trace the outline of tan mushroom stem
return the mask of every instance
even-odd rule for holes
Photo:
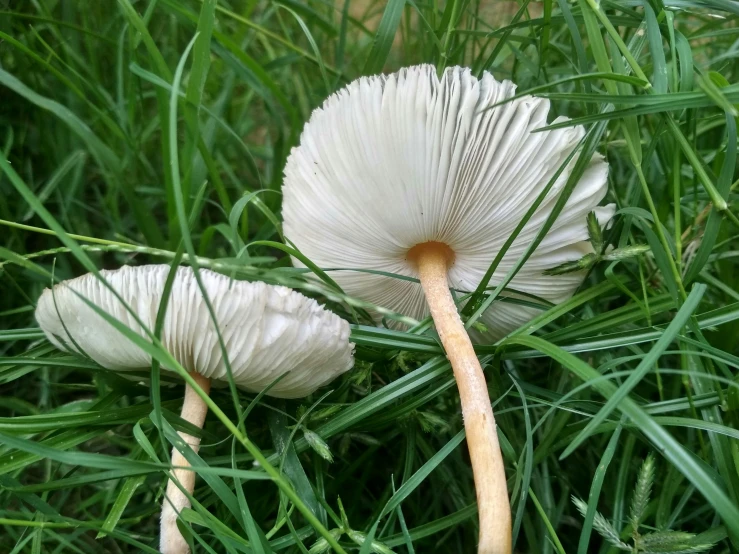
[[[438,333],[452,367],[459,391],[467,442],[475,481],[479,518],[479,535],[478,554],[511,554],[511,514],[503,461],[496,430],[496,426],[484,374],[449,289],[447,277],[448,267],[453,263],[454,253],[448,245],[436,242],[427,242],[413,247],[408,253],[408,259],[416,265],[421,283]]]
[[[160,551],[164,554],[188,554],[189,546],[177,527],[177,517],[183,509],[191,506],[189,498],[180,488],[175,481],[179,482],[182,488],[192,495],[194,488],[196,475],[192,470],[182,469],[190,465],[186,459],[177,449],[173,447],[171,459],[172,466],[181,468],[172,470],[173,478],[168,481],[165,497],[162,506],[160,537]],[[182,419],[202,429],[208,409],[207,405],[194,389],[187,383],[181,414]],[[193,371],[191,375],[200,388],[208,395],[210,389],[211,380]],[[200,438],[179,431],[180,436],[196,453],[199,449]]]

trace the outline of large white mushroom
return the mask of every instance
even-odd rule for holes
[[[272,397],[293,398],[306,396],[352,367],[354,345],[350,343],[348,323],[320,306],[317,302],[285,287],[256,282],[235,281],[208,270],[199,271],[203,288],[214,310],[212,318],[191,267],[179,267],[173,281],[161,335],[161,343],[207,394],[212,380],[228,381],[227,368],[218,336],[220,332],[236,386],[256,393],[282,377],[268,392]],[[143,337],[146,332],[121,302],[95,275],[87,274],[45,290],[38,302],[36,319],[49,340],[60,349],[85,355],[109,370],[123,372],[151,367],[151,357],[119,332],[79,296],[83,297]],[[170,267],[166,265],[151,265],[99,272],[149,330],[153,331]],[[190,550],[177,527],[176,520],[182,509],[190,506],[189,499],[176,483],[189,493],[194,490],[195,475],[184,456],[173,448],[172,465],[177,468],[168,484],[161,517],[160,551],[169,554],[182,554]],[[202,427],[208,407],[194,389],[187,384],[181,417],[198,427]],[[195,452],[199,449],[200,439],[185,433],[179,433]]]
[[[299,146],[293,149],[285,168],[283,213],[285,235],[304,255],[323,268],[370,269],[419,278],[420,283],[357,271],[337,271],[331,274],[348,294],[420,319],[431,313],[457,381],[476,486],[480,520],[479,553],[511,554],[511,520],[504,468],[484,375],[448,287],[474,291],[502,246],[583,136],[581,127],[533,133],[547,124],[549,102],[528,96],[495,106],[516,93],[511,81],[498,82],[487,71],[478,81],[467,68],[448,68],[439,79],[433,66],[423,65],[404,69],[392,75],[360,78],[327,99],[321,108],[314,111],[302,134]],[[583,272],[548,277],[543,271],[593,251],[587,240],[586,215],[594,210],[601,225],[611,217],[612,207],[598,207],[606,192],[607,164],[596,154],[546,237],[508,287],[558,303],[572,295],[583,279]],[[490,282],[495,285],[513,266],[545,222],[572,171],[576,156],[558,177],[547,197],[505,254]],[[535,316],[536,309],[498,301],[482,316],[491,338],[499,338]]]

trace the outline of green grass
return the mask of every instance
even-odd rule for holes
[[[550,97],[555,115],[566,115],[589,130],[582,149],[604,153],[611,167],[609,200],[618,204],[618,216],[603,238],[618,249],[646,243],[651,252],[619,260],[602,255],[576,297],[543,313],[503,342],[478,345],[495,403],[511,492],[517,552],[614,554],[617,544],[641,552],[739,552],[739,305],[736,118],[739,107],[739,7],[728,0],[660,0],[495,3],[484,1],[303,1],[35,0],[0,3],[0,505],[0,552],[156,552],[159,506],[175,430],[188,428],[177,415],[183,387],[164,387],[156,364],[150,387],[123,380],[87,361],[57,352],[44,340],[33,319],[34,302],[49,282],[127,263],[186,263],[248,279],[286,284],[318,298],[352,321],[358,361],[355,370],[305,401],[279,401],[227,389],[215,390],[200,453],[191,460],[199,475],[193,508],[185,515],[199,552],[473,552],[477,533],[474,491],[452,373],[426,323],[405,331],[373,327],[364,315],[367,303],[344,296],[327,273],[304,260],[318,281],[291,267],[280,223],[282,168],[311,111],[329,94],[359,75],[415,64],[463,65],[517,81],[520,92]],[[467,325],[504,290],[506,283],[490,282],[475,292]],[[141,342],[159,364],[174,366],[155,338]]]

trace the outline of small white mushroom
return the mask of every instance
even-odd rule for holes
[[[293,398],[306,396],[352,367],[354,346],[349,340],[349,324],[310,299],[288,288],[257,282],[236,281],[208,270],[199,271],[203,286],[213,308],[217,330],[191,267],[179,267],[173,282],[161,335],[161,343],[207,394],[212,380],[228,380],[227,368],[218,338],[219,331],[225,345],[235,385],[256,393],[283,376],[268,392],[272,397]],[[60,349],[85,355],[109,370],[122,372],[150,368],[151,357],[123,335],[81,299],[81,295],[143,337],[145,333],[126,308],[98,278],[90,274],[58,284],[42,293],[36,311],[36,319],[49,340]],[[150,265],[99,272],[148,329],[153,331],[170,266]],[[182,554],[190,550],[176,526],[177,515],[191,503],[174,481],[170,479],[162,509],[160,547],[162,553]],[[187,384],[181,417],[198,427],[202,427],[208,407],[196,392]],[[194,490],[195,474],[190,469],[173,470],[174,477],[189,494]],[[189,465],[179,451],[173,448],[171,465],[185,467]],[[179,433],[194,451],[198,451],[200,439],[185,433]]]
[[[511,81],[498,82],[486,71],[478,81],[467,68],[448,68],[439,79],[432,65],[406,68],[392,75],[360,78],[327,99],[321,108],[314,111],[285,168],[283,215],[285,234],[304,255],[323,268],[370,269],[419,278],[420,283],[354,271],[335,271],[332,276],[348,294],[419,319],[431,313],[457,380],[477,492],[480,526],[479,553],[511,554],[511,521],[504,469],[484,375],[448,287],[474,291],[497,253],[585,133],[581,127],[533,133],[546,125],[550,102],[528,96],[496,106],[516,93]],[[509,287],[559,303],[569,297],[582,282],[583,272],[548,277],[543,271],[593,251],[587,240],[586,215],[593,210],[602,225],[612,216],[613,207],[598,207],[606,192],[607,164],[596,154],[541,245],[514,278]],[[565,167],[546,198],[504,256],[490,283],[499,282],[529,245],[546,220],[571,173],[576,157]],[[499,338],[538,314],[533,308],[498,301],[482,316],[492,338]]]

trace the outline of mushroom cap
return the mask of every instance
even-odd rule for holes
[[[405,68],[394,74],[360,78],[328,98],[313,114],[303,130],[299,146],[293,149],[285,167],[283,211],[285,235],[310,259],[322,268],[371,269],[417,278],[417,271],[406,255],[413,246],[432,241],[447,244],[456,256],[448,274],[450,286],[463,291],[475,290],[497,253],[535,200],[584,135],[582,126],[532,133],[547,124],[549,101],[528,96],[495,106],[516,93],[511,81],[498,82],[486,71],[478,81],[467,68],[447,68],[440,80],[431,64]],[[547,277],[543,271],[591,252],[585,216],[594,210],[602,226],[613,216],[614,206],[597,207],[606,194],[608,165],[596,154],[546,237],[508,287],[558,303],[571,296],[584,279],[582,272]],[[429,313],[420,284],[386,276],[350,271],[335,271],[330,274],[348,294],[418,319]],[[505,254],[490,283],[500,281],[532,241],[548,217],[573,168],[574,158],[556,181],[549,194]],[[534,317],[539,310],[507,302],[495,302],[482,318],[492,339],[502,336]]]
[[[268,395],[285,398],[295,398],[307,395],[352,367],[354,344],[348,341],[350,330],[347,322],[321,307],[316,301],[288,288],[257,282],[236,281],[210,270],[199,270],[203,286],[212,305],[218,327],[227,350],[235,384],[246,390],[259,392],[281,375],[288,374],[269,390]],[[143,329],[107,287],[91,273],[62,283],[43,292],[35,313],[38,323],[50,341],[60,349],[87,355],[106,369],[121,371],[149,368],[152,357],[130,341],[80,298],[77,292],[140,335],[146,336]],[[173,282],[161,335],[161,343],[184,368],[215,380],[228,381],[227,371],[215,326],[191,267],[179,267]],[[100,272],[147,328],[153,331],[170,265],[147,265]]]

